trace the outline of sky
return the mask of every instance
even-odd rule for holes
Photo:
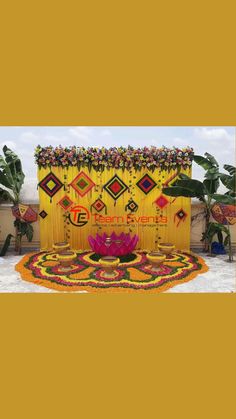
[[[22,193],[23,200],[27,203],[38,202],[37,181],[37,168],[34,162],[34,149],[39,144],[42,146],[50,145],[55,146],[59,145],[66,146],[74,145],[87,147],[91,146],[95,146],[99,147],[126,146],[130,145],[135,147],[152,146],[160,147],[163,145],[169,147],[175,146],[181,148],[187,146],[193,147],[195,154],[204,155],[205,152],[212,154],[220,164],[221,171],[224,172],[223,165],[228,164],[235,165],[235,127],[162,127],[158,126],[144,127],[140,126],[128,127],[120,126],[116,127],[112,126],[101,126],[97,127],[91,126],[41,127],[30,126],[22,127],[15,127],[11,126],[5,127],[0,126],[0,154],[2,154],[2,149],[5,144],[17,153],[21,159],[26,177]],[[193,166],[192,177],[203,181],[204,170],[194,163]]]

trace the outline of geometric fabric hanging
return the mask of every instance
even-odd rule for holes
[[[77,193],[82,197],[86,195],[95,185],[95,184],[82,170],[71,183],[70,186],[72,186]]]
[[[110,195],[114,200],[117,200],[128,188],[126,184],[116,175],[115,175],[105,184],[104,188]]]
[[[12,213],[15,218],[22,220],[26,222],[31,223],[37,221],[37,213],[29,206],[27,205],[19,204],[17,205],[12,207]]]
[[[236,223],[236,209],[235,205],[231,205],[221,204],[215,203],[211,209],[211,211],[212,215],[217,222],[222,224],[227,225],[227,224],[232,225]]]
[[[147,194],[156,186],[156,182],[147,174],[146,174],[137,182],[137,186],[146,194]]]
[[[39,215],[42,219],[46,218],[48,214],[47,213],[46,211],[42,210],[39,214]]]
[[[174,221],[176,221],[177,218],[177,227],[179,226],[180,222],[185,220],[187,216],[187,214],[181,207],[181,209],[177,211],[174,217]]]
[[[106,207],[105,203],[100,199],[98,199],[90,206],[93,208],[98,212],[102,211],[104,207]]]
[[[155,204],[161,209],[163,209],[169,202],[168,200],[165,196],[161,194],[155,201]]]
[[[133,199],[126,205],[125,210],[129,209],[131,213],[132,212],[136,212],[138,208],[138,206],[134,200]]]
[[[58,203],[65,211],[69,209],[73,204],[73,202],[66,194]]]
[[[44,179],[43,178],[39,184],[39,185],[50,197],[51,198],[60,190],[63,185],[61,182],[53,173],[49,173]]]

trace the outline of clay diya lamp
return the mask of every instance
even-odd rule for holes
[[[59,254],[65,250],[68,250],[70,247],[69,243],[65,242],[57,242],[59,243],[54,243],[53,246],[53,250],[58,254]]]
[[[105,244],[108,248],[111,244],[112,242],[112,239],[109,237],[108,236],[105,240]]]
[[[165,261],[166,257],[166,255],[162,253],[155,251],[148,253],[146,256],[148,260],[152,266],[152,270],[158,272],[160,269],[160,265]]]
[[[77,258],[77,254],[74,252],[70,250],[63,250],[65,251],[61,251],[58,255],[57,253],[57,260],[59,261],[61,269],[66,271],[70,270],[74,260]]]
[[[116,269],[120,262],[120,259],[114,256],[105,256],[101,258],[100,258],[99,262],[101,266],[104,270],[104,277],[109,278],[111,278],[115,276],[115,274],[114,270]]]
[[[171,243],[161,243],[159,244],[158,245],[158,249],[159,249],[161,253],[165,254],[167,256],[171,254],[175,248],[175,246]]]

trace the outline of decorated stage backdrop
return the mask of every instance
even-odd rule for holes
[[[189,249],[190,243],[190,236],[191,204],[189,198],[172,198],[161,193],[163,186],[170,186],[178,177],[180,172],[191,176],[192,149],[145,148],[141,149],[125,148],[98,149],[94,148],[87,149],[74,147],[66,148],[38,147],[35,154],[38,170],[38,184],[40,203],[40,234],[41,250],[51,250],[54,242],[68,241],[74,250],[80,249],[85,250],[89,249],[88,236],[112,232],[137,234],[139,238],[137,248],[151,250],[156,249],[159,242],[173,242],[178,250]]]

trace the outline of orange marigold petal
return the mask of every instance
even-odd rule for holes
[[[94,271],[94,268],[90,267],[86,269],[81,272],[76,273],[69,275],[69,278],[74,279],[88,279],[90,274],[90,273]]]
[[[143,272],[142,271],[135,268],[129,268],[127,269],[130,275],[130,279],[138,281],[141,280],[147,280],[151,278],[151,275]]]
[[[47,267],[53,267],[59,264],[57,263],[59,262],[53,261],[45,261],[47,262],[43,262],[42,265],[42,266]]]

